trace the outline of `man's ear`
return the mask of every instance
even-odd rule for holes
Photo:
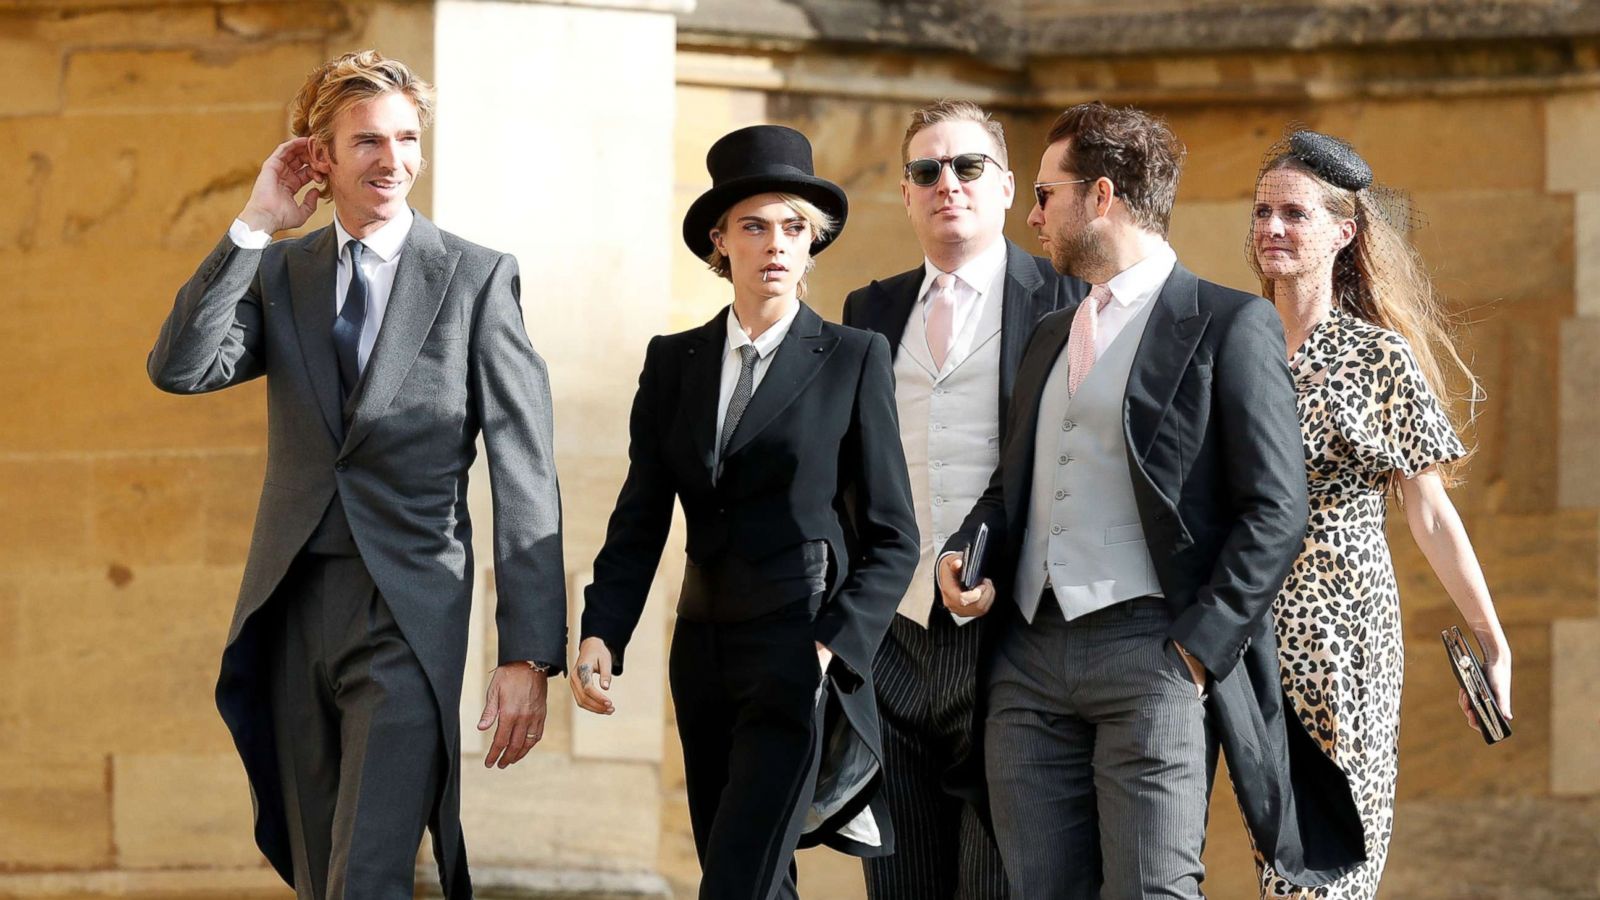
[[[327,145],[318,136],[312,136],[307,144],[311,170],[318,176],[318,181],[326,181],[327,176],[331,173],[332,155]]]
[[[1102,177],[1096,180],[1093,186],[1096,193],[1096,215],[1102,217],[1109,214],[1112,204],[1116,198],[1116,187],[1108,178]]]

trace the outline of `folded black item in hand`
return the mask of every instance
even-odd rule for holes
[[[963,591],[973,590],[981,584],[983,564],[988,536],[987,524],[980,524],[976,536],[963,553],[960,574],[960,581]]]

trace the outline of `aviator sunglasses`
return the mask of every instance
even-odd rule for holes
[[[945,165],[949,165],[956,178],[962,182],[971,182],[982,176],[989,162],[1003,169],[1002,164],[983,153],[964,153],[948,158],[921,158],[912,160],[904,166],[905,176],[915,185],[924,187],[931,186],[937,182]]]

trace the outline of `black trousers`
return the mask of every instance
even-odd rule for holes
[[[822,681],[812,630],[811,601],[803,599],[748,621],[710,623],[679,618],[670,649],[669,676],[684,756],[690,819],[702,872],[699,896],[703,900],[768,900],[775,897],[798,898],[792,859],[814,790],[821,747]]]
[[[973,711],[983,618],[958,627],[943,608],[934,608],[927,630],[897,614],[874,662],[884,753],[884,790],[895,831],[895,853],[863,861],[870,900],[1003,900],[1010,894],[997,844],[980,811],[967,799],[953,792],[948,777],[953,764],[969,755],[974,737]]]
[[[301,555],[268,605],[273,614],[266,651],[272,720],[289,831],[297,897],[308,900],[412,900],[416,855],[441,790],[446,762],[438,707],[424,672],[359,557]]]

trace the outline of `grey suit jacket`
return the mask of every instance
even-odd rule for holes
[[[553,456],[553,429],[546,367],[529,342],[522,320],[516,259],[460,240],[418,214],[402,250],[385,318],[363,376],[344,413],[332,340],[336,241],[332,226],[258,250],[241,249],[225,236],[181,289],[147,362],[149,377],[162,390],[188,394],[209,392],[267,375],[268,461],[255,527],[218,684],[218,704],[245,761],[257,802],[257,840],[266,855],[292,883],[270,728],[258,694],[260,670],[252,617],[265,604],[337,495],[361,557],[432,683],[452,761],[458,753],[457,716],[466,651],[474,567],[466,479],[482,432],[492,480],[499,661],[539,660],[559,669],[566,652],[566,607],[559,496]],[[439,812],[447,896],[469,896],[459,830],[459,774],[453,761]]]

